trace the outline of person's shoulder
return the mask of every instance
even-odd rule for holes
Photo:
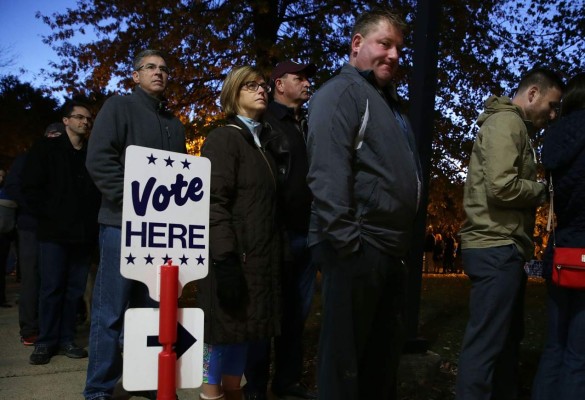
[[[497,127],[498,130],[504,130],[508,129],[514,131],[527,131],[526,123],[522,117],[519,110],[513,105],[499,108],[485,118],[484,122],[480,128],[493,127]]]
[[[343,91],[357,86],[361,86],[361,81],[363,80],[359,75],[351,73],[350,71],[346,71],[342,70],[339,74],[333,77],[324,83],[318,90],[315,95],[319,94],[320,91],[322,96],[324,93],[335,95],[340,91]]]
[[[206,140],[226,140],[230,137],[240,135],[243,128],[235,124],[229,123],[225,124],[217,127],[210,131],[210,132],[207,136]]]
[[[104,105],[125,103],[131,101],[131,94],[127,95],[115,94],[111,96],[104,102]]]

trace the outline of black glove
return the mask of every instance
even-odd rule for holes
[[[214,262],[214,269],[217,282],[217,293],[220,307],[230,316],[237,319],[245,319],[246,315],[246,310],[248,303],[248,290],[246,281],[243,272],[242,267],[236,255],[230,255],[226,260]]]

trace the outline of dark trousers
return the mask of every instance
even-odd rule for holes
[[[307,235],[289,231],[288,236],[291,259],[286,262],[283,268],[282,279],[283,314],[281,335],[274,339],[274,375],[272,383],[273,390],[278,393],[299,382],[302,374],[303,360],[303,349],[302,345],[304,326],[309,313],[313,296],[316,276],[316,269],[310,258],[310,252],[307,246]],[[270,353],[271,344],[269,339],[254,342],[250,345],[245,374],[247,382],[245,387],[246,393],[266,393],[269,377]]]
[[[527,277],[523,267],[524,260],[514,244],[492,248],[472,249],[462,249],[464,268],[472,283],[469,304],[470,315],[463,341],[458,368],[456,391],[456,400],[504,400],[517,399],[519,386],[518,377],[519,347],[524,333],[524,296]]]
[[[27,337],[39,334],[38,316],[39,296],[39,277],[37,253],[38,244],[37,239],[36,230],[18,229],[18,255],[21,274],[21,281],[19,299],[19,314],[20,336]]]
[[[79,244],[61,244],[50,242],[39,241],[39,262],[40,282],[39,305],[39,320],[40,334],[36,345],[44,345],[54,349],[57,345],[65,345],[74,342],[77,308],[85,290],[90,262],[90,246]]]
[[[364,242],[359,251],[349,257],[341,258],[329,242],[325,241],[311,248],[313,261],[323,274],[322,291],[322,325],[319,346],[318,373],[319,400],[396,399],[396,375],[405,334],[402,320],[405,285],[405,267],[402,260],[384,253]]]
[[[6,293],[6,266],[9,253],[11,240],[10,233],[0,233],[0,304],[3,304],[7,302]]]
[[[532,400],[544,400],[585,399],[585,341],[583,337],[585,330],[585,291],[562,288],[548,281],[547,316],[547,337],[545,347],[542,353],[537,373],[534,379],[532,391]]]

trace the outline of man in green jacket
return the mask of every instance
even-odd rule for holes
[[[529,135],[544,128],[556,115],[563,87],[562,80],[552,71],[539,67],[528,72],[522,79],[514,98],[492,96],[486,102],[484,111],[479,117],[477,123],[480,128],[471,155],[464,194],[464,207],[467,219],[461,232],[464,269],[472,283],[470,298],[470,317],[465,333],[459,362],[456,395],[458,400],[516,399],[518,395],[518,352],[523,333],[523,301],[526,279],[523,264],[533,256],[533,233],[536,207],[546,202],[547,186],[536,180],[536,157]]]

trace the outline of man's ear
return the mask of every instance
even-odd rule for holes
[[[360,33],[356,33],[352,39],[351,43],[352,55],[355,56],[359,50],[363,41],[363,37]]]
[[[540,90],[538,86],[534,85],[527,90],[527,99],[532,103],[537,97],[540,93]]]
[[[140,82],[139,73],[138,71],[133,71],[132,74],[133,81],[137,84],[141,83]]]

